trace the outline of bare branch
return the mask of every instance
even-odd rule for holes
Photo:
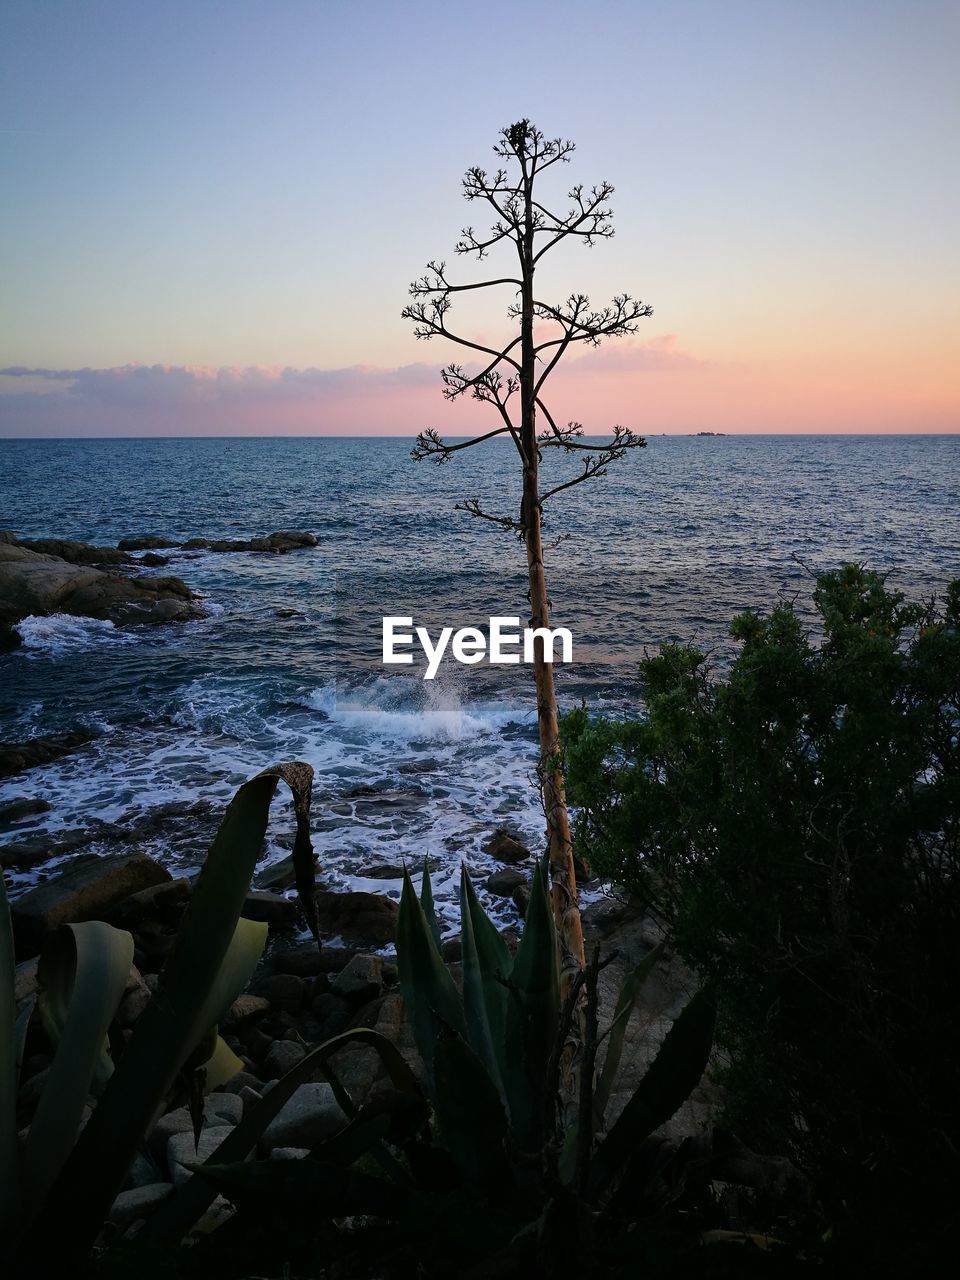
[[[583,459],[581,473],[541,494],[540,499],[541,506],[551,497],[588,480],[604,475],[610,463],[624,456],[628,449],[646,447],[646,440],[618,424],[613,431],[613,439],[602,446],[596,447],[596,456]],[[583,446],[573,445],[574,449]]]
[[[442,296],[438,298],[415,301],[401,311],[401,318],[413,321],[415,338],[427,340],[438,335],[446,338],[457,344],[507,362],[520,373],[520,364],[510,356],[509,352],[521,342],[519,334],[504,348],[500,350],[469,340],[447,329],[444,318],[450,307],[449,299]]]
[[[447,461],[452,454],[508,432],[509,427],[500,427],[483,435],[455,444],[447,444],[435,429],[430,428],[418,435],[415,445],[411,452],[411,457],[418,462],[429,458],[439,465]]]
[[[520,522],[510,517],[493,515],[482,510],[479,504],[479,498],[468,498],[461,503],[455,504],[455,509],[465,511],[472,515],[516,532],[518,537],[522,540],[523,534],[523,527]]]

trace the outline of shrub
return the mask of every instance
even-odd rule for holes
[[[600,873],[645,896],[665,917],[680,954],[718,984],[721,998],[720,1040],[730,1060],[725,1074],[731,1117],[744,1139],[790,1153],[814,1175],[836,1236],[857,1222],[877,1243],[915,1223],[915,1248],[937,1250],[947,1190],[960,1172],[960,1056],[955,993],[960,925],[960,582],[952,582],[942,602],[908,603],[876,573],[850,564],[819,579],[814,596],[823,634],[814,642],[790,604],[733,619],[738,654],[725,678],[715,678],[703,653],[672,644],[640,663],[641,719],[597,720],[582,709],[567,718],[564,729],[577,843]]]

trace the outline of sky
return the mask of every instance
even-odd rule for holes
[[[612,181],[615,237],[592,248],[565,243],[543,260],[537,289],[552,300],[583,291],[598,305],[624,290],[654,306],[636,334],[563,359],[546,388],[553,417],[601,434],[617,422],[642,432],[960,432],[960,174],[955,153],[960,117],[960,4],[932,0],[645,0],[341,3],[330,0],[111,0],[5,0],[0,20],[0,437],[93,435],[344,434],[469,433],[492,425],[483,406],[442,400],[438,370],[458,354],[440,339],[419,343],[401,315],[410,281],[435,257],[472,281],[498,265],[454,258],[453,243],[478,210],[463,201],[459,184],[468,165],[493,168],[498,131],[521,117],[578,145],[570,163],[544,176],[543,196],[562,210],[573,182]],[[455,318],[463,331],[489,342],[510,333],[503,296],[458,304]]]

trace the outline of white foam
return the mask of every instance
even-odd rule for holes
[[[332,722],[344,728],[377,737],[406,742],[462,742],[495,733],[507,724],[527,722],[533,713],[507,703],[470,703],[469,710],[464,706],[457,688],[416,681],[404,682],[408,687],[398,694],[396,680],[382,678],[365,687],[340,693],[335,685],[308,692],[304,700],[305,705],[324,712]]]
[[[48,616],[30,615],[16,624],[16,629],[21,636],[22,648],[28,656],[41,654],[56,657],[72,652],[98,647],[105,643],[118,644],[135,643],[136,637],[134,633],[116,628],[112,621],[78,617],[62,613],[55,613]]]

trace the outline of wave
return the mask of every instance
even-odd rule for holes
[[[46,616],[30,615],[17,623],[15,628],[21,637],[22,645],[18,651],[26,655],[58,657],[65,654],[98,647],[104,644],[125,645],[135,643],[137,638],[135,633],[117,628],[112,621],[78,617],[61,613],[56,613]]]

